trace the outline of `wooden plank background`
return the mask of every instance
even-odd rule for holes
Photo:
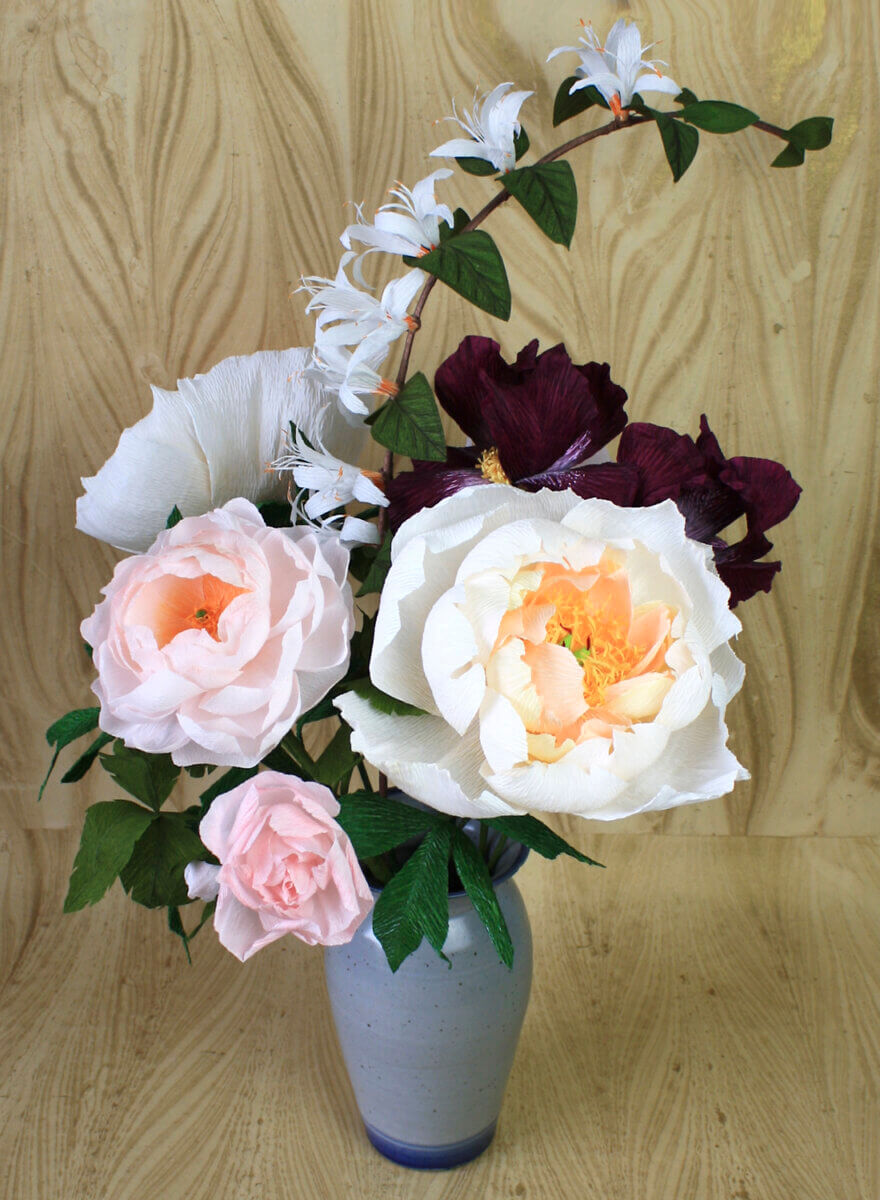
[[[878,245],[880,25],[875,0],[645,0],[645,4],[455,0],[8,0],[0,27],[0,223],[0,449],[2,472],[0,872],[3,1011],[0,1094],[8,1116],[0,1142],[10,1200],[222,1196],[333,1194],[463,1196],[588,1195],[619,1197],[877,1198],[877,805],[880,723],[877,512],[880,249]],[[525,883],[541,950],[534,1001],[513,1082],[502,1149],[469,1174],[419,1183],[387,1171],[361,1144],[322,998],[319,958],[297,945],[269,950],[243,971],[207,937],[188,976],[157,917],[126,910],[120,894],[74,919],[59,912],[84,806],[108,792],[100,779],[34,796],[48,758],[42,731],[60,713],[91,701],[78,627],[111,573],[116,553],[72,529],[80,476],[93,474],[150,404],[149,384],[168,387],[232,354],[311,343],[302,297],[290,295],[301,273],[333,274],[352,199],[376,208],[395,178],[411,184],[439,164],[425,155],[452,131],[434,121],[504,78],[537,92],[522,114],[538,153],[563,140],[550,126],[553,93],[575,60],[544,61],[551,47],[575,41],[582,14],[604,31],[618,15],[634,16],[677,80],[701,95],[738,100],[782,125],[815,113],[835,116],[834,145],[794,172],[768,169],[780,143],[756,132],[703,140],[696,164],[674,187],[654,130],[634,130],[575,152],[581,214],[571,252],[548,244],[513,203],[490,219],[514,287],[514,316],[505,326],[435,288],[412,361],[429,375],[467,332],[492,333],[511,354],[534,335],[547,346],[562,338],[575,360],[606,359],[629,394],[629,414],[694,432],[704,410],[727,452],[781,458],[805,488],[799,507],[773,540],[785,566],[772,592],[742,607],[746,688],[729,711],[734,748],[754,777],[725,800],[598,829],[570,821],[568,832],[615,864],[594,892],[569,865],[531,865]],[[475,211],[495,185],[456,174],[442,197]],[[300,1046],[292,1013],[302,1004],[315,1038]],[[259,1034],[242,1013],[263,1003],[270,1019]],[[297,1109],[282,1111],[292,1078],[302,1090]],[[298,1169],[313,1190],[288,1191]],[[272,1038],[286,1040],[281,1072]],[[598,123],[589,113],[565,130]]]

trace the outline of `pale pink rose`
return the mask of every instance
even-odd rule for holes
[[[338,945],[348,943],[372,907],[372,895],[348,837],[334,819],[341,809],[329,788],[274,771],[265,771],[217,798],[201,822],[199,832],[204,845],[220,859],[221,866],[193,862],[185,869],[190,898],[217,899],[214,923],[221,944],[243,961],[285,934],[293,934],[308,944]]]
[[[146,553],[123,560],[117,567],[101,602],[80,629],[91,647],[98,677],[91,687],[101,702],[100,729],[123,739],[128,746],[155,753],[170,752],[176,765],[254,766],[283,739],[297,718],[320,701],[347,670],[354,623],[352,594],[347,579],[349,554],[336,535],[306,527],[279,529],[266,526],[255,506],[240,497],[204,516],[187,518],[161,534]]]

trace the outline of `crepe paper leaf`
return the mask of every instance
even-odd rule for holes
[[[176,504],[175,504],[167,518],[165,528],[170,529],[172,528],[183,519],[183,515]]]
[[[88,748],[61,777],[61,783],[71,783],[76,782],[83,778],[98,757],[101,749],[114,739],[112,735],[102,732],[92,743]]]
[[[690,105],[698,103],[698,99],[695,93],[691,90],[687,88],[682,88],[681,92],[675,97],[675,102],[684,106]]]
[[[705,131],[720,134],[736,132],[749,126],[759,119],[757,114],[740,105],[724,101],[705,100],[692,102],[684,107],[678,115],[683,120]]]
[[[439,233],[440,241],[443,242],[459,234],[464,227],[469,223],[470,218],[468,213],[463,208],[457,207],[453,214],[453,224],[451,227],[444,221],[439,224]]]
[[[72,710],[54,722],[46,731],[46,739],[50,747],[54,747],[54,753],[45,777],[39,789],[38,800],[40,800],[57,761],[61,750],[75,740],[98,727],[100,708],[96,706],[83,709]]]
[[[63,907],[65,913],[77,911],[100,900],[129,861],[136,843],[152,823],[153,817],[149,810],[128,800],[117,799],[92,805],[87,809],[80,842]]]
[[[192,965],[192,961],[189,944],[215,911],[216,901],[212,900],[205,904],[203,910],[201,918],[193,930],[188,933],[184,927],[179,907],[175,905],[168,907],[168,924],[169,930],[181,939],[189,964]]]
[[[771,167],[784,168],[799,166],[803,164],[805,160],[805,153],[804,149],[793,144],[789,143],[771,163]]]
[[[477,157],[465,157],[455,158],[458,165],[466,172],[475,176],[485,176],[497,174],[498,169],[490,161]],[[514,137],[514,146],[515,160],[518,161],[529,150],[530,140],[523,126]],[[441,232],[441,241],[444,240]]]
[[[511,308],[511,293],[504,264],[495,242],[484,230],[472,230],[445,241],[426,255],[419,257],[404,256],[404,261],[434,275],[476,306],[503,320],[509,319]]]
[[[370,566],[356,595],[358,598],[381,591],[391,564],[391,546],[392,536],[390,532],[386,532],[382,544],[377,550]]]
[[[257,774],[258,768],[254,767],[232,767],[221,776],[200,795],[200,808],[202,815],[207,812],[214,800],[220,795],[232,790]]]
[[[506,922],[497,898],[487,864],[474,844],[462,830],[456,828],[453,843],[453,860],[464,888],[485,927],[502,963],[510,968],[513,964],[514,948]]]
[[[404,960],[420,946],[423,936],[444,960],[448,961],[442,951],[448,931],[448,864],[453,826],[449,821],[431,829],[413,854],[383,889],[373,910],[373,929],[384,950],[392,972],[396,972]]]
[[[335,690],[322,699],[319,703],[300,717],[295,725],[296,736],[301,739],[303,728],[307,725],[339,715],[333,704],[333,697],[336,693]]]
[[[189,862],[207,860],[207,852],[199,838],[191,829],[184,814],[175,812],[164,812],[154,817],[135,843],[129,859],[120,872],[120,878],[125,889],[134,901],[146,907],[153,908],[185,904],[189,898],[184,877],[184,869]]]
[[[699,143],[699,135],[697,129],[658,111],[648,110],[655,119],[662,138],[664,148],[675,182],[679,181],[695,157]]]
[[[597,105],[608,109],[608,103],[599,91],[593,86],[579,89],[571,95],[570,88],[579,81],[577,76],[572,76],[563,80],[557,92],[554,103],[553,118],[553,127],[557,126],[566,120]]]
[[[447,453],[445,435],[434,395],[428,380],[422,372],[417,372],[406,383],[401,390],[384,405],[365,420],[371,427],[373,438],[394,453],[406,455],[414,459],[432,461],[445,461]],[[456,242],[448,242],[427,256],[451,251]]]
[[[541,229],[553,241],[569,248],[575,228],[578,202],[576,183],[572,169],[568,161],[557,161],[512,170],[503,176],[501,182],[508,192],[513,195]]]
[[[201,779],[211,772],[216,769],[214,765],[208,764],[194,764],[183,767],[189,776],[193,778]]]
[[[601,867],[605,865],[578,851],[541,821],[530,815],[523,816],[497,817],[487,819],[484,823],[513,840],[521,843],[546,858],[553,859],[562,854],[566,854],[583,863]]]
[[[182,769],[175,765],[169,754],[152,754],[126,747],[120,739],[114,743],[113,754],[100,756],[101,765],[123,789],[157,812],[173,790]]]
[[[427,715],[425,711],[391,696],[377,688],[367,677],[352,682],[349,686],[349,690],[354,691],[357,695],[366,700],[379,711],[388,714],[402,716],[422,716]]]
[[[352,751],[350,743],[350,728],[342,722],[330,742],[315,762],[314,767],[314,776],[318,782],[332,788],[348,780],[358,761],[358,755]]]
[[[288,732],[280,744],[262,759],[262,765],[285,774],[296,774],[307,781],[315,781],[315,764],[311,757],[306,750],[302,740],[294,732]]]
[[[448,823],[448,818],[434,811],[425,811],[388,796],[384,797],[367,791],[359,791],[339,797],[341,810],[336,819],[351,840],[359,859],[376,857],[432,829]]]
[[[804,150],[816,151],[823,149],[829,145],[832,139],[833,123],[833,118],[825,116],[818,116],[803,120],[787,131],[787,136],[791,145]]]
[[[285,501],[266,501],[257,506],[265,524],[275,528],[290,528],[294,523],[291,505]]]

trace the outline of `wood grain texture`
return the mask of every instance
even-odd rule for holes
[[[7,1200],[253,1200],[263,1197],[356,1196],[365,1200],[580,1197],[590,1200],[792,1200],[874,1200],[880,1187],[877,1141],[880,966],[876,946],[880,865],[877,842],[867,840],[603,835],[589,849],[609,865],[605,871],[532,859],[519,876],[535,932],[535,985],[496,1140],[484,1158],[452,1174],[412,1173],[387,1164],[366,1143],[332,1029],[319,952],[291,939],[273,944],[243,969],[209,934],[196,940],[192,969],[165,931],[163,914],[136,912],[118,889],[98,907],[69,918],[59,913],[74,831],[13,832],[9,899],[20,918],[14,929],[5,916],[0,1046],[4,1077],[0,1089],[0,1195]]]

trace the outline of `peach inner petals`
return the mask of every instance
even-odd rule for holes
[[[671,626],[677,610],[659,602],[633,607],[629,576],[619,557],[606,550],[598,563],[579,570],[557,563],[533,563],[522,572],[533,586],[515,598],[520,602],[503,616],[493,653],[497,670],[491,673],[522,717],[527,731],[530,757],[551,762],[574,745],[595,737],[610,737],[614,728],[626,728],[638,721],[653,720],[676,676],[665,660],[672,641]]]
[[[152,629],[160,650],[181,632],[192,629],[201,629],[208,633],[215,641],[219,641],[218,625],[223,612],[236,597],[246,593],[248,589],[229,584],[210,574],[206,574],[192,578],[166,575],[144,586],[129,614],[129,618]]]

